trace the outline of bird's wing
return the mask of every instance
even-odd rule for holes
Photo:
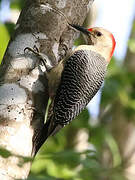
[[[56,93],[56,96],[54,101],[53,112],[53,122],[58,125],[63,125],[63,126],[67,124],[72,120],[82,111],[97,92],[100,88],[105,76],[107,66],[107,62],[106,61],[101,55],[89,50],[79,50],[72,54],[68,59],[65,64],[64,70],[61,77],[61,81]]]

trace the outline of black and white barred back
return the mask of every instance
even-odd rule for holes
[[[38,144],[36,144],[34,152],[36,153],[46,139],[50,136],[55,134],[63,127],[75,118],[86,106],[94,96],[100,88],[104,79],[107,67],[107,62],[101,55],[89,50],[78,50],[71,56],[66,60],[66,63],[61,78],[61,82],[57,90],[55,100],[54,98],[53,105],[53,110],[50,115],[50,116],[41,131],[42,131],[42,136],[43,137],[38,140]]]
[[[53,114],[52,120],[55,127],[58,125],[64,126],[74,119],[87,105],[97,92],[100,88],[104,79],[106,72],[107,66],[107,62],[101,55],[89,50],[78,50],[67,60],[61,78],[61,82],[57,90],[56,96],[54,101]]]

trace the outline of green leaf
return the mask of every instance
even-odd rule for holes
[[[9,39],[10,37],[8,32],[7,29],[4,24],[0,24],[0,63],[2,59],[4,54],[9,41]]]
[[[8,157],[12,156],[11,152],[1,147],[0,148],[0,156],[5,157],[3,158],[8,158]]]
[[[27,179],[27,180],[58,180],[57,178],[51,176],[39,176],[39,177],[35,177],[36,176],[30,175]],[[60,179],[59,180],[60,180]]]
[[[11,7],[13,9],[17,9],[21,10],[24,6],[25,1],[23,0],[11,0],[10,8]]]
[[[130,51],[133,53],[135,53],[135,39],[130,39],[128,42],[128,46]]]

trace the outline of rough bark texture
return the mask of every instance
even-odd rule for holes
[[[41,132],[44,122],[44,115],[48,100],[48,93],[47,80],[44,75],[45,69],[40,63],[40,60],[32,53],[28,51],[24,54],[24,49],[27,47],[37,47],[41,53],[45,54],[47,59],[49,59],[50,64],[54,66],[61,58],[65,57],[67,53],[73,46],[73,42],[77,35],[77,32],[67,26],[66,19],[49,8],[59,9],[61,11],[67,16],[71,23],[82,24],[90,7],[93,0],[67,0],[27,0],[21,13],[15,29],[15,33],[10,42],[0,68],[0,145],[16,155],[27,156],[32,156],[32,149],[34,149],[38,141],[42,136]],[[27,178],[30,169],[31,163],[25,163],[22,167],[18,166],[20,158],[12,156],[7,159],[0,157],[0,179],[4,180],[21,179]]]

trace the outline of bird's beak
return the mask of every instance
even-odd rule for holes
[[[70,24],[71,26],[77,30],[78,30],[84,34],[85,35],[84,38],[87,44],[93,45],[94,43],[95,36],[94,35],[92,31],[90,32],[91,31],[87,31],[89,30],[84,27],[78,25],[72,24]]]
[[[88,36],[92,35],[86,28],[78,25],[72,24],[70,24],[71,26],[77,30],[78,30],[84,34]]]

